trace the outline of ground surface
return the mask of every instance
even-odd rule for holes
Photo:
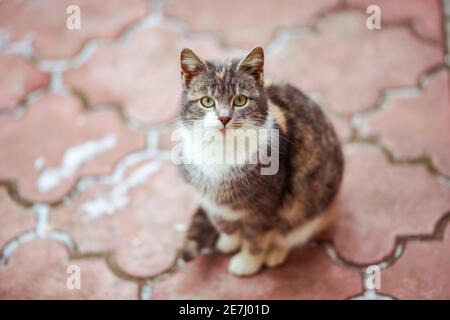
[[[207,298],[324,299],[369,298],[425,298],[450,299],[450,138],[449,52],[450,2],[429,0],[268,1],[208,1],[72,0],[50,1],[0,1],[0,249],[0,298],[109,298],[128,299]],[[191,188],[182,183],[169,159],[171,123],[176,114],[179,91],[179,49],[188,46],[206,58],[240,55],[258,44],[266,48],[266,78],[290,81],[314,97],[333,119],[345,148],[346,170],[342,190],[337,201],[338,223],[318,244],[293,253],[284,266],[245,280],[227,274],[228,257],[209,254],[183,265],[173,263],[197,203]],[[366,29],[366,7],[374,2],[382,8],[382,30]],[[73,3],[81,6],[81,30],[66,29],[66,8]],[[364,280],[368,265],[381,267],[381,288],[371,291]],[[68,290],[66,284],[68,266],[74,265],[81,269],[81,290]]]

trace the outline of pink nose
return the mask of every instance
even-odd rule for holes
[[[219,119],[223,125],[225,127],[227,123],[231,120],[231,117],[219,117]]]

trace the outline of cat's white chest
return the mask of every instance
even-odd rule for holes
[[[239,168],[245,165],[248,161],[248,157],[256,152],[257,148],[251,149],[245,149],[239,145],[227,143],[226,136],[221,134],[215,135],[216,139],[212,142],[207,136],[196,136],[196,133],[184,128],[181,133],[183,145],[183,158],[187,163],[191,164],[207,178],[212,181],[218,182],[228,175],[232,173],[233,169]]]

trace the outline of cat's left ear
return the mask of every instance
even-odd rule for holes
[[[240,62],[238,66],[238,70],[255,76],[257,81],[263,81],[264,57],[264,50],[260,47],[256,47],[243,59]]]
[[[181,74],[183,82],[186,87],[188,86],[192,78],[196,75],[207,70],[206,63],[201,60],[192,50],[185,48],[181,52],[180,56],[181,70]]]

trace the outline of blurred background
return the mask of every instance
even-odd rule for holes
[[[450,299],[450,226],[450,101],[449,86],[450,0],[249,0],[243,1],[179,0],[155,1],[133,0],[0,0],[0,299],[345,299],[352,298],[375,299]],[[242,56],[257,45],[265,48],[265,81],[286,81],[296,85],[318,102],[332,120],[345,149],[346,171],[336,208],[339,219],[333,228],[312,246],[293,252],[285,265],[247,279],[235,278],[227,273],[228,257],[217,254],[203,255],[186,264],[177,257],[198,202],[192,189],[183,183],[169,157],[172,144],[170,136],[177,113],[180,90],[179,51],[188,46],[204,59]],[[374,269],[381,280],[376,287],[364,280]]]

